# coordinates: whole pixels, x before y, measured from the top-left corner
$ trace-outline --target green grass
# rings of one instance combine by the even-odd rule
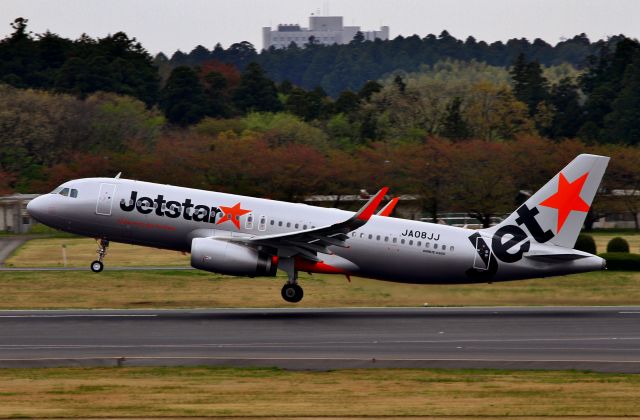
[[[300,304],[294,305],[283,302],[279,292],[286,278],[237,278],[196,271],[167,270],[163,271],[107,271],[97,274],[87,272],[0,272],[0,309],[61,308],[185,308],[208,307],[329,307],[403,306],[416,307],[427,304],[431,306],[487,305],[631,305],[640,303],[640,273],[606,271],[551,278],[488,284],[458,285],[420,285],[391,283],[354,277],[350,283],[341,275],[300,275],[300,282],[305,290],[305,297]]]
[[[594,373],[570,371],[553,372],[529,371],[406,369],[341,370],[326,372],[296,372],[265,368],[243,369],[204,367],[151,367],[147,368],[96,368],[0,369],[0,418],[17,417],[142,417],[146,418],[216,416],[276,418],[310,416],[340,418],[347,416],[390,416],[399,418],[409,416],[437,416],[492,417],[515,416],[547,417],[632,416],[640,415],[639,401],[640,375]]]

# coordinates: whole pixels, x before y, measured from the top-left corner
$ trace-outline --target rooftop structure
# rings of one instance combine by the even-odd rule
[[[299,46],[303,46],[309,42],[309,38],[313,37],[316,43],[325,45],[340,44],[347,44],[352,40],[358,31],[362,32],[365,40],[374,40],[377,38],[384,40],[389,39],[389,26],[383,26],[377,31],[361,31],[360,26],[343,26],[343,16],[312,16],[309,17],[309,28],[304,28],[297,24],[278,24],[276,31],[269,27],[263,27],[263,48],[267,49],[271,47],[280,48],[286,48],[293,42]]]

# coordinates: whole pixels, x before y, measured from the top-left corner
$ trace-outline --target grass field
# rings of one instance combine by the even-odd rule
[[[63,267],[63,245],[66,249],[67,267],[89,267],[90,262],[98,258],[96,252],[98,246],[96,241],[90,238],[70,237],[57,238],[35,239],[27,242],[13,253],[5,262],[5,266],[10,267]],[[190,266],[189,256],[178,252],[116,243],[112,243],[109,247],[105,263],[112,266]]]
[[[254,416],[275,418],[301,416],[335,417],[352,416],[394,416],[399,418],[413,416],[453,416],[478,417],[525,416],[555,418],[570,416],[581,418],[592,416],[640,416],[640,375],[564,372],[471,370],[416,370],[394,369],[343,370],[326,372],[294,372],[275,369],[242,369],[195,367],[191,368],[100,368],[0,369],[0,417],[9,418],[44,417],[134,417],[157,418],[177,416]]]
[[[598,272],[551,278],[502,283],[467,285],[422,285],[400,284],[357,278],[348,283],[344,277],[328,275],[301,275],[300,280],[306,293],[301,304],[293,305],[283,301],[279,293],[285,277],[251,279],[222,276],[194,270],[132,271],[107,271],[97,274],[87,272],[0,272],[0,309],[59,308],[185,308],[208,307],[268,307],[421,306],[427,303],[431,306],[476,305],[611,305],[640,304],[640,272]]]
[[[634,231],[610,232],[607,231],[601,232],[596,231],[587,233],[593,237],[596,243],[597,253],[605,253],[608,242],[615,237],[623,237],[629,244],[630,252],[640,254],[640,234],[635,233]]]

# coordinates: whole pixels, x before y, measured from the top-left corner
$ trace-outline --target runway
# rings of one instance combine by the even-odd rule
[[[374,367],[485,368],[530,369],[579,369],[614,372],[640,372],[640,307],[534,307],[426,308],[281,309],[30,311],[0,311],[0,367],[69,366],[197,365],[249,366],[275,366],[292,369],[323,369]]]

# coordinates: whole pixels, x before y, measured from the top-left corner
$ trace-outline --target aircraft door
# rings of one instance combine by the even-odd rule
[[[116,186],[115,184],[101,183],[96,209],[96,214],[110,216],[112,212],[112,206],[114,198]]]

